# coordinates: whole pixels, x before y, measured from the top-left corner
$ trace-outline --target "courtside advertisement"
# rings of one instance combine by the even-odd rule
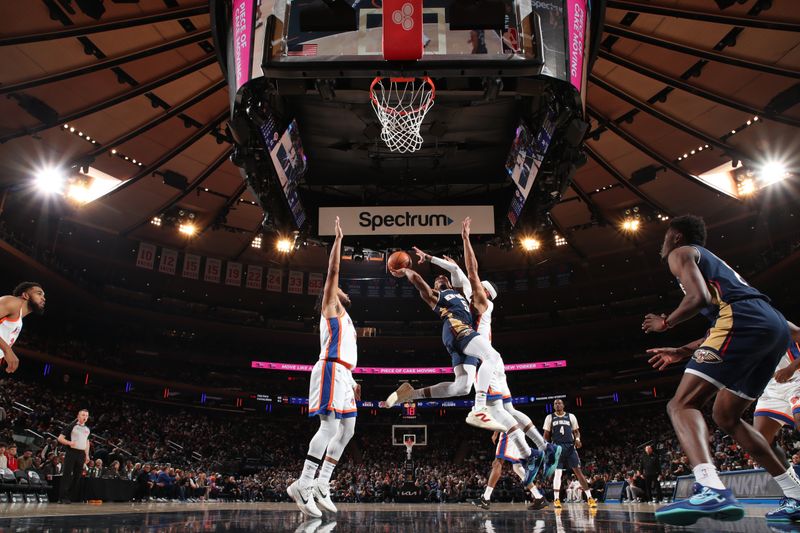
[[[344,235],[388,235],[461,234],[461,222],[467,217],[471,217],[471,234],[495,234],[494,215],[494,207],[490,205],[479,206],[400,206],[396,207],[376,206],[354,207],[323,207],[319,209],[319,225],[318,232],[320,236],[333,235],[335,218],[340,216],[340,222]]]

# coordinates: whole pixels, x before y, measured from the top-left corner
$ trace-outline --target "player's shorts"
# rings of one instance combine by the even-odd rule
[[[508,438],[507,434],[500,432],[496,449],[495,457],[509,462],[513,464],[519,464],[523,461],[520,460],[521,455],[517,446]]]
[[[318,360],[312,370],[309,388],[309,417],[334,414],[337,419],[355,417],[357,416],[357,409],[352,382],[351,371],[344,365],[330,361]]]
[[[772,379],[765,389],[762,395],[758,400],[756,406],[754,416],[763,416],[774,419],[783,425],[794,427],[794,415],[800,412],[800,382],[791,381],[786,383],[779,383]]]
[[[783,315],[763,299],[745,299],[722,307],[717,318],[708,335],[687,364],[685,372],[696,375],[720,388],[724,388],[741,397],[752,400],[759,397],[770,380],[789,343],[788,325]]]
[[[460,365],[472,365],[477,367],[481,361],[477,357],[465,355],[463,350],[469,343],[473,339],[479,334],[470,328],[468,331],[462,331],[458,338],[454,335],[443,335],[443,341],[446,349],[451,356],[452,367]]]
[[[495,372],[490,383],[487,393],[487,401],[491,401],[502,400],[505,404],[512,401],[510,390],[508,386],[505,371],[503,366],[499,365],[498,369]]]
[[[569,444],[553,443],[562,446],[562,452],[560,456],[557,468],[560,469],[570,469],[579,468],[581,464],[577,451],[574,444]]]

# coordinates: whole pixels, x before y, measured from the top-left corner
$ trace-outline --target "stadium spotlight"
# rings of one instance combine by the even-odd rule
[[[262,238],[260,235],[255,237],[254,238],[251,243],[251,247],[253,248],[260,249],[262,246]]]
[[[197,228],[194,224],[190,223],[184,223],[179,225],[179,232],[185,235],[189,236],[193,236],[197,232]]]
[[[523,237],[521,240],[521,245],[524,251],[529,252],[535,251],[540,248],[541,244],[536,238],[530,237]]]
[[[559,247],[567,244],[567,240],[563,237],[557,233],[554,233],[554,242],[556,247]]]
[[[56,167],[47,167],[40,170],[35,173],[35,184],[39,191],[46,194],[59,194],[63,191],[66,181],[66,176],[63,169]]]
[[[761,168],[758,173],[762,186],[766,186],[784,179],[789,173],[785,164],[779,161],[767,161]]]
[[[640,220],[633,218],[627,218],[623,220],[622,229],[627,232],[631,232],[632,233],[638,231],[640,227]]]
[[[276,243],[276,248],[278,252],[283,253],[289,253],[292,249],[292,241],[287,238],[279,238]]]
[[[157,216],[156,216],[151,219],[150,223],[155,226],[159,227],[162,225],[162,221],[161,217]]]

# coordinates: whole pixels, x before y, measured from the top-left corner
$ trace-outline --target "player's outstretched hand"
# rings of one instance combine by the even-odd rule
[[[670,365],[680,361],[685,358],[680,351],[680,348],[668,348],[658,348],[648,349],[647,353],[653,356],[648,361],[654,368],[660,371],[664,370]]]
[[[667,328],[666,315],[662,314],[660,315],[656,315],[651,313],[646,315],[642,324],[642,329],[645,333],[658,332],[664,332]]]
[[[340,218],[337,216],[335,220],[335,236],[338,240],[339,239],[343,238],[343,234],[340,223]]]
[[[428,256],[428,254],[424,252],[414,245],[412,248],[418,257],[418,263],[421,264],[425,263],[426,259]]]
[[[407,273],[410,269],[406,268],[403,268],[399,269],[389,269],[390,274],[395,277],[400,278],[404,277],[408,277]]]
[[[462,225],[462,238],[464,239],[468,239],[470,234],[470,230],[471,218],[467,217],[463,220]]]

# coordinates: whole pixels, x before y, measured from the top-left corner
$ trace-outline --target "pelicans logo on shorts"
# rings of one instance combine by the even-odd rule
[[[693,358],[696,363],[721,363],[723,360],[718,354],[710,350],[704,349],[699,349],[694,352]]]

